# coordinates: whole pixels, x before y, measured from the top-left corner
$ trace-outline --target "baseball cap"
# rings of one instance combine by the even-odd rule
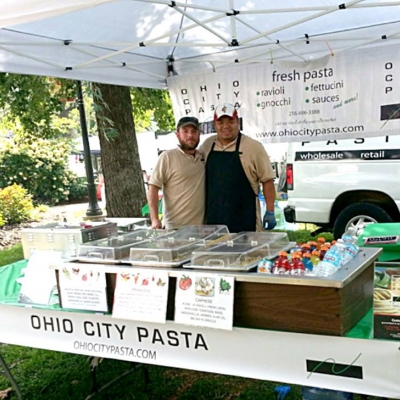
[[[194,126],[198,129],[200,129],[200,124],[198,119],[194,117],[182,117],[178,122],[177,126],[177,130],[178,130],[183,127],[190,125]]]
[[[234,119],[238,119],[238,115],[237,111],[233,105],[229,103],[224,103],[222,104],[217,106],[214,113],[214,121],[216,121],[223,116],[227,116],[230,117]]]

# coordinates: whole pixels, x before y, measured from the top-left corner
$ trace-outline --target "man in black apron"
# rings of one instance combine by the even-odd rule
[[[257,216],[257,198],[259,183],[262,183],[264,193],[267,203],[267,210],[264,216],[262,228],[273,229],[276,225],[274,210],[275,191],[273,183],[273,173],[268,156],[260,143],[242,134],[239,130],[239,121],[237,111],[232,104],[225,103],[216,108],[214,116],[214,125],[217,132],[217,136],[206,140],[201,149],[207,158],[206,167],[206,224],[226,224],[231,232],[252,231],[261,230],[261,218]],[[247,159],[247,170],[252,172],[252,185],[246,173],[241,159],[245,148],[248,149]],[[251,165],[253,158],[255,165]],[[254,158],[252,153],[254,148]]]

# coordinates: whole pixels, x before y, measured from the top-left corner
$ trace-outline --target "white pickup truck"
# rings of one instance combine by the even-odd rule
[[[295,143],[289,144],[287,157],[286,174],[288,198],[288,205],[284,211],[286,222],[300,222],[313,223],[325,229],[332,230],[335,237],[341,236],[348,226],[354,226],[359,234],[368,223],[400,221],[400,136],[383,136],[381,137]]]

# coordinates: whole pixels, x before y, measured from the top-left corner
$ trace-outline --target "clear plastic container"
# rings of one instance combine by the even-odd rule
[[[82,244],[78,248],[78,260],[83,262],[98,263],[100,262],[105,263],[119,263],[120,260],[128,258],[130,249],[133,245],[143,241],[155,238],[167,234],[168,232],[164,230],[141,229],[129,233]]]
[[[193,253],[190,265],[184,266],[190,268],[247,271],[257,266],[258,262],[262,259],[271,259],[277,256],[279,252],[287,249],[294,244],[289,242],[286,232],[243,232],[236,235],[232,235],[228,240],[207,248],[198,250]]]
[[[181,239],[193,241],[204,240],[211,242],[215,240],[218,240],[226,235],[230,234],[227,226],[223,225],[192,225],[194,226],[189,226],[178,229],[179,230],[169,232],[166,236],[168,238],[174,238],[176,241]]]
[[[158,238],[144,241],[135,245],[130,248],[129,262],[133,265],[146,266],[175,267],[190,261],[192,252],[208,246],[229,234],[228,227],[219,225],[202,225],[200,226],[188,226],[162,236]]]

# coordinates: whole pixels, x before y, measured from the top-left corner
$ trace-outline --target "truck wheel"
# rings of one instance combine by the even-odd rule
[[[359,202],[346,207],[338,216],[334,224],[333,234],[335,238],[340,238],[349,226],[355,227],[357,236],[360,235],[366,226],[373,223],[384,222],[392,222],[392,219],[388,213],[381,207],[367,202]]]

